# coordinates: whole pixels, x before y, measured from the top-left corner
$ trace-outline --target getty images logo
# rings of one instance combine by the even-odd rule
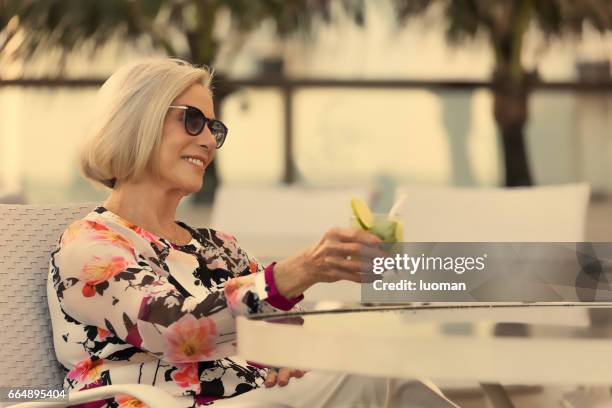
[[[379,275],[389,270],[402,271],[407,271],[411,276],[421,271],[451,271],[460,275],[466,272],[477,271],[484,271],[486,266],[487,253],[477,257],[463,256],[449,256],[445,257],[439,256],[427,256],[424,254],[417,256],[413,256],[404,253],[389,257],[377,257],[373,258],[372,269],[373,273]]]

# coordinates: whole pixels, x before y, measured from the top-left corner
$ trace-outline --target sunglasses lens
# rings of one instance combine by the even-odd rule
[[[208,125],[214,138],[216,142],[216,147],[219,148],[223,145],[227,134],[227,129],[223,123],[217,120],[210,120]]]
[[[201,132],[204,127],[206,120],[202,113],[195,109],[186,109],[185,116],[185,128],[187,132],[191,135],[197,135]]]

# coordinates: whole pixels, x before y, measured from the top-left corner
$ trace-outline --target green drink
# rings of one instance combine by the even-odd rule
[[[388,243],[402,242],[404,238],[403,233],[403,222],[397,217],[390,217],[389,214],[381,213],[371,213],[367,205],[363,200],[353,199],[351,205],[354,215],[351,219],[351,226],[365,230],[379,237],[383,242]]]
[[[373,213],[373,221],[372,226],[368,229],[363,228],[355,216],[351,217],[350,223],[351,227],[365,230],[379,237],[383,242],[388,243],[403,242],[403,224],[401,220],[397,218],[389,218],[388,214],[384,213]]]

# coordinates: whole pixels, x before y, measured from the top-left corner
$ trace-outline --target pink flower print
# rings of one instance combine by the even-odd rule
[[[224,259],[220,257],[216,256],[213,259],[207,263],[207,267],[211,270],[218,269],[228,269],[228,266]],[[210,258],[205,255],[205,258],[210,259]]]
[[[138,227],[136,225],[131,223],[115,214],[112,214],[116,216],[114,217],[117,222],[126,227],[133,230]]]
[[[105,225],[95,221],[89,220],[85,220],[86,226],[90,229],[96,231],[109,231],[110,229],[106,226]]]
[[[132,396],[123,394],[124,395],[119,395],[115,397],[115,401],[119,404],[119,408],[148,408],[148,406],[141,401]]]
[[[133,246],[130,241],[129,241],[124,237],[123,236],[113,232],[106,235],[108,240],[115,246],[116,246],[125,250],[131,254],[136,258],[135,252]]]
[[[159,238],[155,235],[145,230],[140,227],[134,226],[132,229],[141,236],[148,240],[148,241],[153,243],[157,246],[160,247],[164,245],[159,241]]]
[[[94,240],[108,242],[115,246],[123,249],[135,256],[134,249],[130,241],[120,234],[112,230],[108,227],[95,221],[87,220],[87,227],[94,233],[90,238]]]
[[[105,282],[126,269],[127,263],[123,257],[117,256],[110,257],[110,260],[103,260],[97,256],[93,256],[91,260],[82,267],[80,280],[85,282],[82,292],[83,296],[88,297],[94,296],[96,292],[95,286],[101,283]]]
[[[194,362],[193,363],[177,364],[177,370],[173,371],[171,375],[174,382],[178,384],[182,388],[189,388],[194,385],[198,386],[197,387],[196,394],[200,394],[200,385],[198,371],[198,364]]]
[[[142,338],[138,329],[137,324],[132,323],[128,316],[124,314],[124,320],[126,323],[127,334],[126,339],[127,342],[137,347],[141,347],[142,343]]]
[[[217,231],[216,234],[218,237],[225,241],[237,241],[236,237],[234,236],[223,232]]]
[[[69,406],[72,408],[103,408],[107,406],[106,400],[100,400],[96,401],[92,401],[80,404]],[[79,389],[80,391],[85,390],[92,389],[106,385],[104,380],[101,378],[99,378],[93,382],[89,383],[85,385]]]
[[[234,278],[227,281],[224,286],[224,293],[229,305],[236,305],[239,301],[238,297],[240,293],[239,289],[248,283],[245,278],[255,276],[253,275],[248,275],[238,278]]]
[[[62,235],[61,240],[61,245],[65,245],[71,242],[76,238],[84,231],[86,230],[87,224],[81,220],[73,223],[66,229]]]
[[[217,332],[215,323],[212,319],[204,317],[198,319],[191,314],[186,314],[169,326],[164,333],[164,337],[166,342],[165,358],[169,361],[177,363],[197,362],[210,355],[215,347]]]
[[[82,361],[77,364],[68,372],[67,377],[72,380],[77,379],[80,381],[89,381],[95,379],[99,376],[102,369],[102,360],[100,359],[93,360],[90,358]]]
[[[97,333],[98,337],[100,340],[104,340],[110,333],[110,331],[103,329],[98,327],[97,329]]]

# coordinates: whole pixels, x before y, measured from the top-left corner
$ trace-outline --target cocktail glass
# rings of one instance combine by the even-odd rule
[[[403,242],[404,238],[403,229],[403,221],[398,217],[391,217],[386,213],[372,213],[373,219],[372,227],[366,230],[369,232],[379,237],[383,242],[388,243]],[[363,226],[358,221],[356,217],[352,216],[350,219],[350,226],[354,228],[363,229]]]

